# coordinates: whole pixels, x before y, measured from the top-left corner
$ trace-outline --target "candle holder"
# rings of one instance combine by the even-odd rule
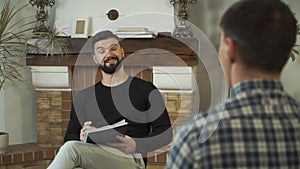
[[[37,6],[37,10],[36,15],[37,22],[33,31],[34,33],[43,32],[49,32],[50,29],[49,26],[46,26],[46,23],[49,18],[48,11],[44,9],[49,6],[51,7],[55,4],[55,0],[29,0],[29,3],[33,6]]]
[[[179,37],[184,38],[189,38],[193,37],[193,32],[192,27],[186,24],[186,20],[188,19],[188,5],[190,4],[194,4],[198,1],[196,0],[170,0],[170,3],[174,6],[175,16],[175,29],[173,33],[173,36],[177,38]]]

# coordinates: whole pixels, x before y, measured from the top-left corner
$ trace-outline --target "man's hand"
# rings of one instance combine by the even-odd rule
[[[124,136],[126,137],[120,136],[117,135],[116,138],[122,143],[109,143],[107,144],[118,149],[127,154],[134,153],[136,150],[136,143],[134,139],[126,135]]]
[[[94,128],[96,127],[92,126],[92,122],[90,121],[86,121],[85,123],[84,121],[84,126],[82,128],[80,132],[80,141],[84,141],[85,133],[85,131],[91,129],[96,129]]]

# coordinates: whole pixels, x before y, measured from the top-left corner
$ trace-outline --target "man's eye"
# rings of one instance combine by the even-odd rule
[[[99,50],[97,51],[101,54],[105,53],[105,50]]]
[[[111,50],[113,50],[113,51],[118,49],[116,48],[118,47],[112,47]]]

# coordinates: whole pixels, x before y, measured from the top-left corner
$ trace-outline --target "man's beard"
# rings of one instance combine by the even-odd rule
[[[119,70],[122,65],[121,64],[123,60],[124,59],[119,60],[119,58],[115,56],[113,56],[105,60],[103,65],[100,64],[99,66],[102,71],[108,74],[112,74]],[[116,60],[116,64],[109,64],[109,66],[106,66],[106,63],[110,61],[111,59],[115,59]]]

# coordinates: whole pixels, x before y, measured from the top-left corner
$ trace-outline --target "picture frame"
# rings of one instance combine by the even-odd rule
[[[88,38],[89,21],[89,17],[82,17],[78,18],[74,18],[73,21],[72,31],[71,38]]]

